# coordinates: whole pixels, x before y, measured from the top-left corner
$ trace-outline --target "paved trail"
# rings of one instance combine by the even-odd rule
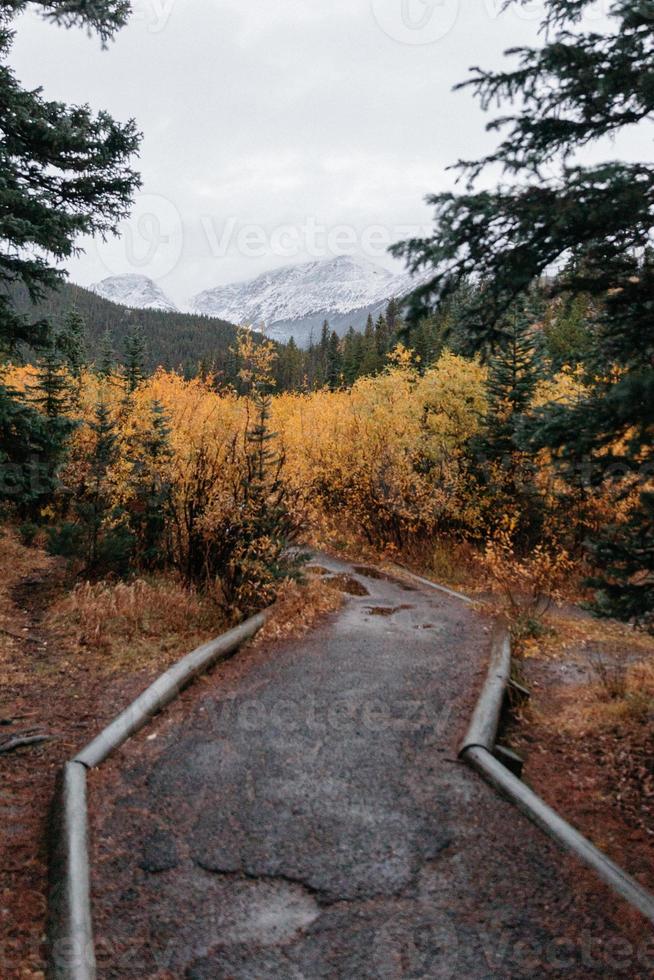
[[[329,561],[331,570],[350,574],[366,593],[349,597],[344,608],[302,639],[245,650],[136,738],[91,783],[94,812],[94,903],[101,978],[181,977],[191,980],[284,978],[422,978],[587,977],[620,975],[604,944],[621,936],[617,924],[625,908],[456,759],[456,745],[465,728],[491,643],[488,621],[450,597]],[[638,966],[634,953],[629,961],[631,977],[652,975]]]

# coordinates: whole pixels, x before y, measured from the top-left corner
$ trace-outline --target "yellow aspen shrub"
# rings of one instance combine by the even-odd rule
[[[463,358],[446,350],[433,367],[428,370],[420,380],[416,394],[420,400],[422,413],[421,437],[418,445],[423,469],[428,477],[433,497],[433,529],[462,533],[466,536],[477,536],[483,524],[478,489],[469,472],[469,441],[480,432],[487,409],[486,383],[487,371],[476,359]]]
[[[10,362],[5,365],[0,366],[0,381],[9,388],[13,388],[17,392],[22,393],[26,391],[28,387],[36,382],[37,374],[36,368],[32,365],[17,365]]]
[[[401,547],[409,534],[430,531],[445,506],[452,506],[466,441],[476,432],[485,406],[484,386],[485,370],[476,362],[448,354],[422,377],[408,352],[398,346],[386,371],[377,376],[359,379],[349,391],[324,390],[310,394],[278,396],[274,401],[274,422],[288,462],[288,477],[306,490],[313,512],[337,526],[345,518],[377,545]],[[461,513],[470,505],[466,500]]]
[[[176,562],[187,578],[197,578],[199,568],[206,559],[206,544],[214,523],[219,524],[234,505],[236,483],[240,479],[246,414],[243,400],[230,390],[217,393],[210,382],[195,378],[188,381],[174,372],[159,370],[134,392],[135,405],[142,410],[155,401],[161,405],[169,425],[172,460],[170,466],[172,493],[171,535]]]
[[[564,540],[571,535],[581,538],[590,532],[595,534],[608,524],[618,524],[626,522],[639,501],[639,482],[636,474],[614,475],[609,471],[603,480],[598,478],[605,456],[622,455],[631,433],[626,433],[623,438],[605,447],[583,463],[576,479],[571,482],[566,473],[562,473],[555,457],[547,450],[540,451],[536,459],[535,481],[544,497],[551,515],[550,530]],[[581,366],[565,367],[552,378],[541,381],[536,388],[531,407],[534,411],[550,405],[562,405],[573,406],[585,400],[590,390],[584,382],[584,371]],[[615,369],[611,369],[610,374],[616,374]]]
[[[486,384],[487,370],[476,360],[471,360],[445,351],[433,367],[428,370],[420,380],[416,393],[424,408],[424,418],[422,426],[422,448],[435,462],[447,461],[454,454],[459,454],[470,438],[479,433],[487,408]]]

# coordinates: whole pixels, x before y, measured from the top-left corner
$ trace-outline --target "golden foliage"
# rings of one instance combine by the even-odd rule
[[[445,351],[435,364],[422,372],[409,351],[398,344],[381,375],[361,378],[349,389],[274,394],[270,402],[270,455],[280,462],[270,486],[283,486],[292,521],[308,529],[309,539],[347,542],[358,537],[377,553],[417,553],[426,546],[433,552],[439,537],[464,542],[488,542],[483,558],[484,573],[503,595],[507,610],[524,619],[544,604],[544,596],[554,597],[572,566],[566,550],[540,543],[529,556],[518,555],[516,525],[522,514],[500,463],[487,464],[485,485],[474,472],[473,442],[484,430],[487,410],[486,369],[480,362]],[[165,526],[167,559],[188,581],[199,581],[224,541],[244,528],[244,487],[251,478],[252,429],[258,390],[270,387],[275,351],[270,342],[255,344],[249,330],[239,335],[237,352],[246,395],[216,385],[215,379],[185,379],[176,373],[160,369],[129,395],[121,378],[102,379],[90,371],[82,376],[76,414],[80,418],[62,480],[70,500],[88,478],[96,435],[92,427],[98,402],[106,405],[117,431],[117,456],[103,477],[103,488],[117,511],[139,508],[138,485],[145,471],[152,481],[171,487]],[[638,498],[610,485],[569,487],[548,453],[542,451],[530,464],[531,491],[550,520],[549,540],[580,542],[587,530],[627,516]],[[579,371],[566,369],[536,387],[532,409],[553,402],[570,403],[586,395]],[[242,598],[246,607],[264,587],[266,568],[274,563],[276,543],[262,534],[255,544],[243,543],[252,573]],[[168,431],[169,453],[153,461],[146,452],[154,405],[160,406]],[[34,381],[34,368],[14,366],[5,372],[6,382],[22,390]],[[224,561],[228,564],[247,560],[235,544]],[[221,598],[221,581],[215,581],[215,596]]]
[[[526,557],[517,556],[514,539],[518,518],[506,515],[501,524],[486,543],[484,551],[479,560],[482,569],[488,578],[500,591],[503,611],[509,620],[518,653],[524,640],[540,631],[543,618],[553,602],[562,598],[561,587],[572,571],[573,564],[566,550],[554,542],[537,544]]]
[[[250,328],[242,327],[239,331],[235,352],[240,364],[239,377],[248,391],[255,385],[264,386],[269,388],[275,385],[273,369],[277,356],[273,343],[269,340],[256,343]]]
[[[274,399],[274,421],[287,461],[287,476],[309,499],[313,517],[335,527],[345,519],[363,532],[370,542],[385,547],[402,547],[411,533],[433,531],[443,518],[465,520],[469,502],[466,496],[464,450],[466,442],[479,428],[485,407],[485,370],[476,362],[447,353],[422,376],[400,349],[390,367],[380,376],[359,379],[350,390],[330,391],[325,389],[309,394],[282,394]]]

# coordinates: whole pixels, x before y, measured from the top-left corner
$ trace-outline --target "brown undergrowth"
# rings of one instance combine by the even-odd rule
[[[212,634],[228,628],[227,620],[216,603],[194,590],[187,588],[173,575],[149,579],[139,578],[126,582],[82,582],[52,604],[45,621],[64,636],[68,643],[82,654],[89,650],[103,654],[104,665],[115,669],[137,662],[150,662],[182,648],[191,649]]]
[[[268,641],[295,637],[303,635],[320,619],[339,608],[343,601],[343,595],[339,591],[328,588],[318,575],[308,574],[302,583],[292,580],[284,582],[272,609],[270,618],[257,636],[254,643],[259,646]]]
[[[601,848],[649,887],[654,890],[654,638],[611,620],[597,620],[575,608],[565,607],[547,615],[544,634],[526,645],[520,663],[521,677],[533,694],[518,712],[512,733],[513,744],[526,758],[525,777],[541,795]]]

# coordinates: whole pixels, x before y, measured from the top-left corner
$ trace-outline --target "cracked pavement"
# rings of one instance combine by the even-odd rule
[[[351,594],[341,610],[298,639],[259,644],[244,650],[190,690],[91,777],[93,898],[99,976],[253,980],[263,978],[469,978],[617,976],[625,963],[630,977],[652,976],[654,967],[636,941],[633,915],[622,903],[455,758],[484,673],[490,645],[490,623],[479,613],[445,594],[321,556],[320,562]]]

